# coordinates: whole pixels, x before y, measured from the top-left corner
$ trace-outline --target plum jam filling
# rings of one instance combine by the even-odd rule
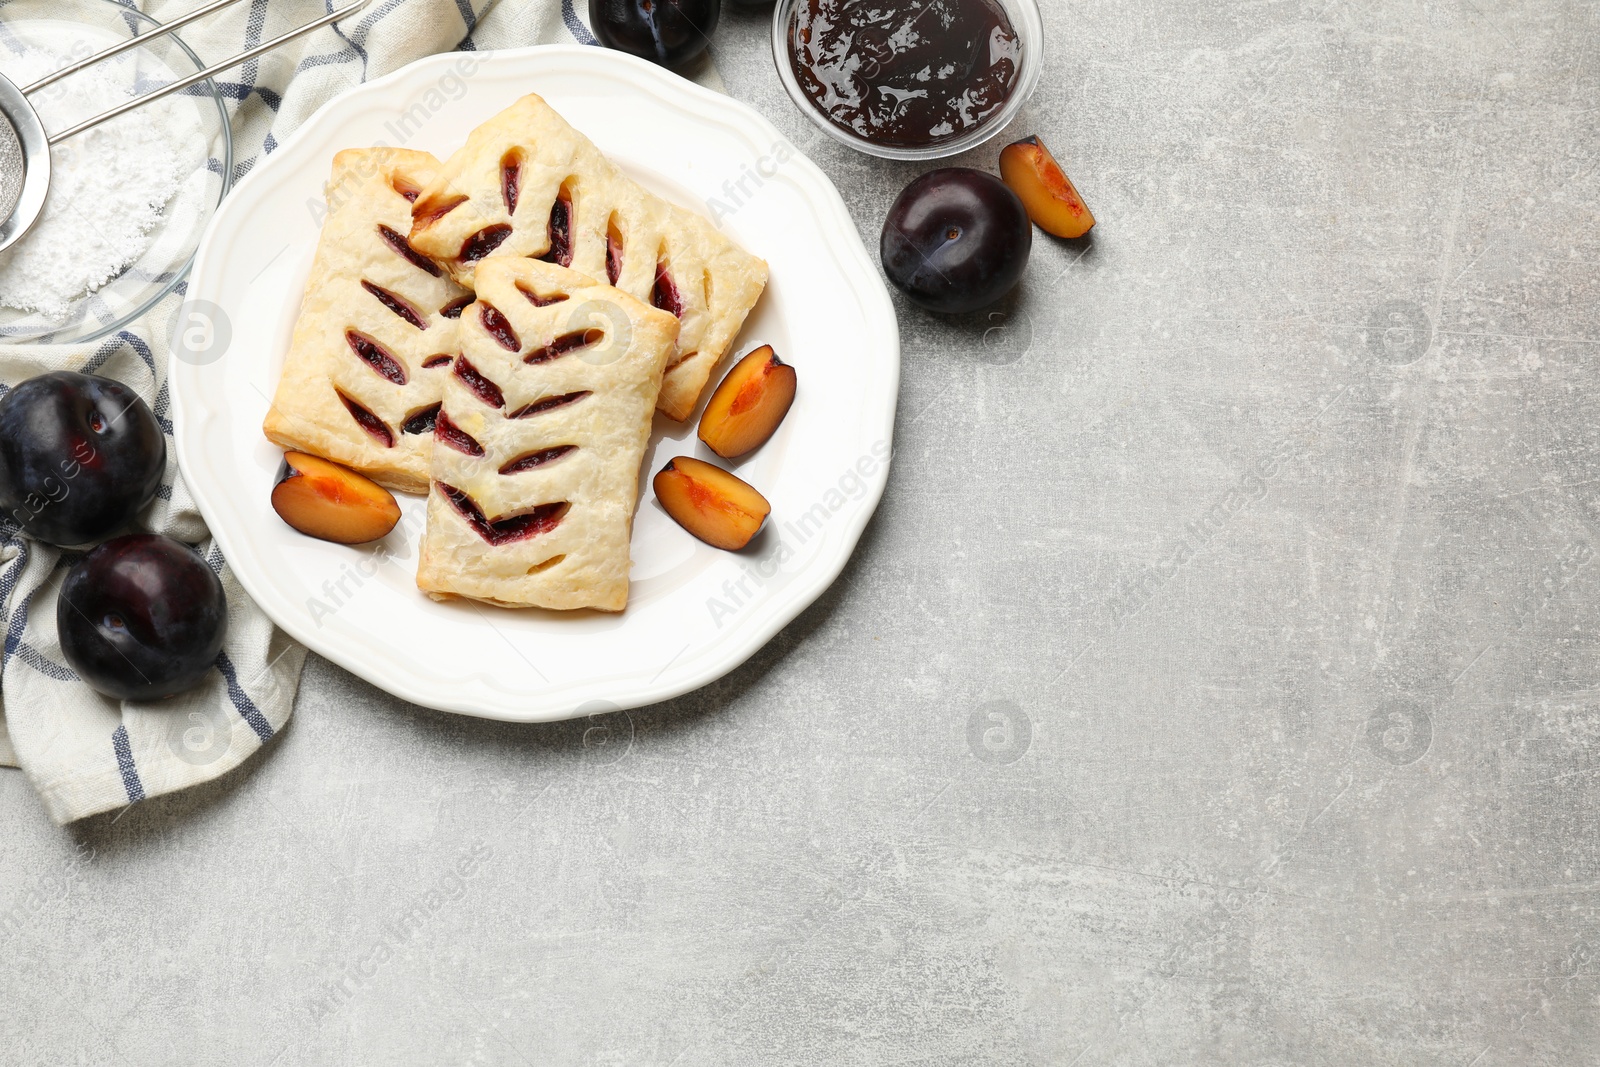
[[[482,229],[471,235],[464,241],[459,254],[459,259],[463,262],[475,262],[482,259],[488,255],[512,234],[512,226],[505,224],[496,224]]]
[[[448,364],[455,358],[451,355],[445,354],[437,354],[426,358],[421,365],[425,369],[431,369]]]
[[[479,372],[463,355],[455,360],[454,373],[482,402],[491,407],[498,409],[504,406],[504,397],[500,388],[493,382]]]
[[[530,453],[514,459],[500,468],[499,473],[503,475],[510,475],[533,470],[555,461],[575,450],[577,446],[571,445],[562,445]]]
[[[441,411],[441,404],[437,403],[410,414],[403,424],[402,432],[406,434],[419,435],[432,433]]]
[[[391,187],[410,203],[414,204],[421,192],[420,188],[411,184],[398,176],[394,176],[391,180]]]
[[[535,350],[525,357],[525,363],[532,364],[544,363],[574,351],[597,343],[604,338],[604,331],[592,328],[562,335],[554,339],[550,344]]]
[[[518,282],[517,288],[534,306],[539,307],[548,306],[568,300],[568,295],[563,293],[555,293],[548,297],[544,297]]]
[[[413,204],[413,220],[416,226],[426,228],[453,210],[468,199],[465,195],[452,198]]]
[[[548,412],[578,401],[590,395],[590,391],[585,390],[576,392],[544,398],[526,405],[514,412],[508,417],[517,419],[531,417]]]
[[[569,192],[564,188],[552,206],[547,226],[549,245],[549,251],[540,259],[565,267],[570,267],[572,259],[572,202]]]
[[[430,260],[414,249],[405,236],[385,225],[380,224],[378,228],[383,239],[391,248],[418,268],[435,277],[440,276],[440,268]]]
[[[440,309],[440,316],[449,319],[459,319],[463,311],[475,301],[474,295],[467,295],[451,302]]]
[[[370,435],[385,447],[393,447],[394,439],[392,431],[379,417],[341,391],[336,390],[339,397],[355,421]]]
[[[418,329],[427,329],[427,323],[411,305],[397,294],[364,279],[361,286],[389,310]]]
[[[1004,5],[994,0],[889,0],[885,3],[866,3],[855,0],[804,0],[796,4],[787,35],[787,60],[801,91],[832,125],[875,144],[915,148],[946,142],[983,126],[1018,88],[1023,45]]]
[[[503,347],[512,352],[520,350],[520,340],[505,315],[492,305],[483,302],[480,313],[480,320],[485,330]]]
[[[520,189],[520,177],[521,161],[516,151],[506,153],[501,162],[501,182],[503,199],[507,214],[515,215]]]
[[[680,292],[669,271],[665,262],[661,260],[658,264],[651,300],[654,307],[667,311],[681,319],[683,312],[683,304]]]
[[[480,537],[494,547],[530,538],[553,530],[563,519],[569,507],[567,502],[541,504],[524,513],[495,520],[489,520],[474,500],[462,491],[442,482],[436,482],[438,489]]]
[[[610,284],[615,285],[621,273],[623,264],[623,256],[622,239],[613,217],[608,225],[606,259],[607,278]]]
[[[452,448],[469,456],[480,457],[484,455],[484,450],[480,443],[453,423],[444,412],[438,411],[434,428],[435,438]]]
[[[371,367],[375,372],[396,385],[405,385],[408,379],[402,364],[398,361],[373,339],[351,328],[345,334],[347,342],[356,355]]]

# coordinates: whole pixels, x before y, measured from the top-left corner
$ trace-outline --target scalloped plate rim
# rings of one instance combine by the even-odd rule
[[[741,665],[829,589],[848,563],[888,484],[900,371],[900,338],[893,305],[839,192],[817,165],[796,148],[781,177],[799,191],[834,239],[828,242],[835,259],[855,284],[865,320],[877,330],[873,343],[885,352],[884,383],[888,397],[879,428],[890,453],[867,483],[856,508],[840,526],[839,550],[814,560],[779,593],[730,625],[729,636],[663,668],[655,680],[642,682],[605,679],[603,698],[590,678],[549,689],[543,696],[571,695],[531,707],[453,697],[443,689],[479,678],[490,693],[516,696],[482,668],[453,675],[407,678],[403,667],[379,661],[311,626],[305,612],[275,584],[245,565],[244,537],[217,519],[222,506],[212,498],[203,458],[191,453],[202,438],[199,430],[225,414],[188,396],[191,367],[169,356],[175,446],[180,468],[191,494],[240,583],[275,624],[311,650],[392,695],[428,708],[506,722],[551,722],[585,715],[586,696],[626,709],[651,705],[704,687]],[[488,51],[476,57],[494,64],[526,61],[585,74],[607,64],[636,88],[677,97],[696,106],[685,117],[732,131],[757,150],[786,139],[768,120],[743,103],[667,73],[649,63],[621,53],[575,44]],[[211,221],[197,251],[187,299],[201,297],[225,229],[278,167],[289,165],[298,150],[338,123],[365,98],[380,98],[386,89],[459,61],[459,54],[440,52],[347,91],[321,107],[235,187]],[[680,662],[691,669],[667,673]]]

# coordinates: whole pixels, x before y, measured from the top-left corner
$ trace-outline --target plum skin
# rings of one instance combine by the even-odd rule
[[[606,47],[626,52],[674,70],[704,53],[720,18],[721,0],[589,0],[590,23],[596,37]]]
[[[961,314],[988,307],[1014,288],[1026,270],[1032,243],[1032,223],[1019,196],[995,176],[969,168],[945,168],[926,173],[909,184],[890,209],[881,235],[880,254],[886,275],[914,304],[936,313]]]
[[[116,699],[146,701],[163,699],[195,687],[215,664],[227,632],[227,604],[221,581],[194,549],[169,537],[152,534],[134,534],[115,538],[95,548],[70,569],[63,581],[57,606],[57,629],[63,655],[82,680],[100,692]]]
[[[131,387],[109,378],[57,370],[21,382],[0,401],[0,519],[6,532],[17,531],[37,540],[63,546],[84,544],[111,534],[134,519],[156,494],[166,463],[166,440],[149,407]]]

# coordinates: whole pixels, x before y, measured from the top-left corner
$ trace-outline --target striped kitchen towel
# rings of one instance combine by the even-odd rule
[[[176,469],[169,442],[169,463],[157,498],[139,525],[193,543],[221,578],[230,603],[227,645],[203,686],[161,703],[118,702],[95,693],[65,664],[55,635],[56,594],[65,571],[80,555],[13,537],[0,540],[0,623],[6,632],[0,675],[0,764],[19,766],[35,786],[51,818],[61,824],[215,778],[244,761],[283,728],[291,714],[305,651],[273,626],[241,589],[208,532]],[[596,43],[571,0],[374,0],[354,15],[223,75],[218,85],[230,102],[235,142],[234,178],[241,177],[335,94],[428,54],[556,42]],[[0,345],[0,390],[43,371],[68,368],[116,377],[140,390],[170,438],[166,326],[182,297],[181,287],[136,324],[91,344],[74,346]],[[344,0],[244,0],[181,34],[206,63],[215,62],[328,12]],[[198,5],[199,0],[154,0],[132,5],[164,22]],[[698,79],[720,88],[708,63]]]

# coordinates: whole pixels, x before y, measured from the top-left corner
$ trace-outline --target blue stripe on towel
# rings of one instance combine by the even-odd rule
[[[456,5],[465,25],[466,33],[461,42],[458,43],[457,50],[470,51],[476,50],[475,43],[471,40],[471,36],[477,25],[477,16],[472,7],[471,0],[456,0]]]
[[[574,8],[573,0],[562,0],[562,17],[569,31],[580,44],[595,46],[599,44],[598,40],[578,16]]]
[[[28,542],[15,533],[10,533],[1,541],[0,545],[17,548],[17,555],[10,562],[14,565],[7,567],[4,575],[0,577],[0,610],[4,610],[9,603],[15,587],[27,564],[29,556]]]
[[[70,681],[75,682],[80,680],[74,671],[49,659],[30,645],[19,640],[13,648],[8,640],[8,657],[14,653],[20,661],[42,674],[56,681]]]
[[[27,665],[50,678],[60,681],[78,681],[76,673],[64,666],[55,663],[22,640],[32,600],[46,585],[41,585],[32,590],[12,614],[5,640],[4,649],[6,663],[14,655]]]
[[[251,727],[263,743],[273,736],[274,730],[238,682],[237,671],[225,651],[218,655],[216,665],[225,678],[230,698],[239,713]]]
[[[141,801],[145,798],[145,792],[134,763],[128,733],[125,725],[119,725],[112,735],[112,743],[126,793],[130,803]]]

